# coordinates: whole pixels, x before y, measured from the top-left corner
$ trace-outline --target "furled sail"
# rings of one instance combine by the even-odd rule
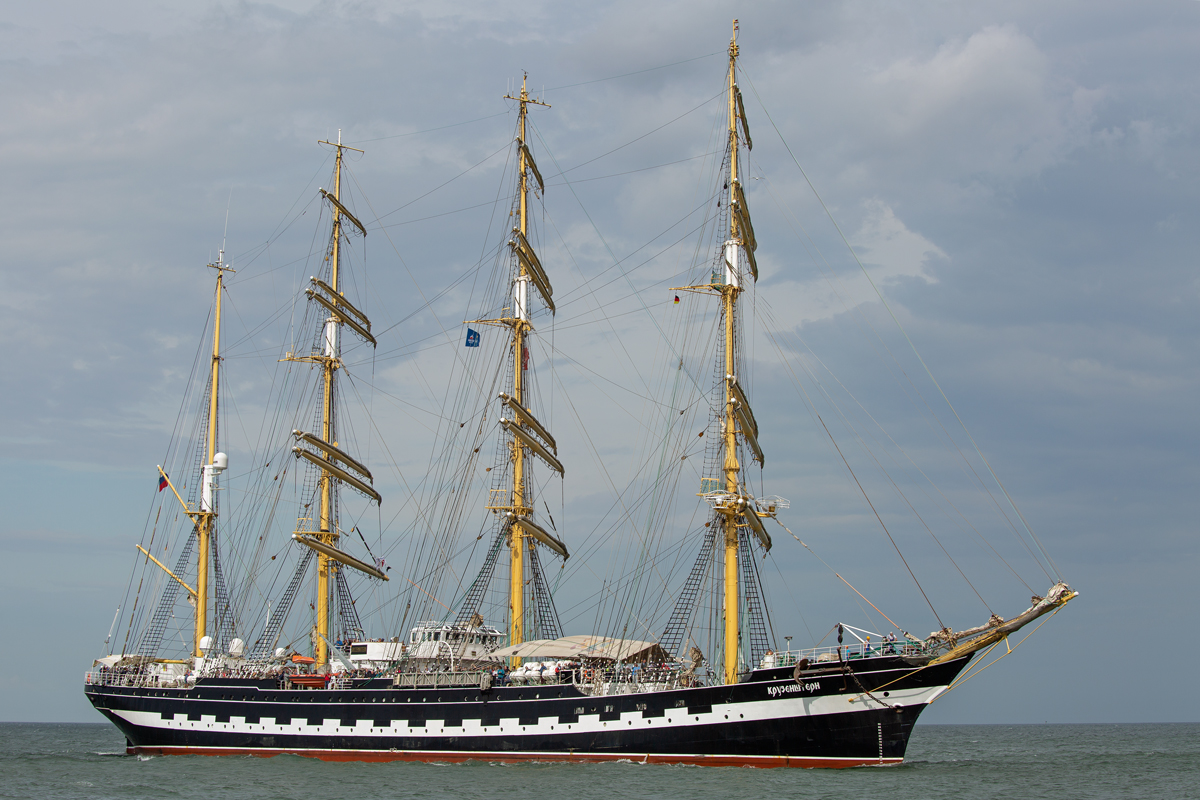
[[[525,236],[515,227],[510,244],[516,252],[521,262],[527,269],[543,300],[553,314],[556,310],[552,298],[553,289],[539,260]]]
[[[499,397],[513,412],[519,422],[530,428],[557,454],[557,448],[555,440],[541,423],[528,410],[524,408],[506,393],[500,393]]]
[[[340,467],[330,460],[297,446],[293,447],[293,451],[298,457],[302,457],[319,467],[334,477],[372,499],[377,503],[381,503],[381,495],[369,484]]]
[[[320,279],[312,276],[309,281],[315,286],[326,292],[337,305],[354,316],[363,328],[370,331],[371,327],[371,323],[364,313],[346,299],[344,295],[336,291],[325,282]]]
[[[525,143],[521,141],[520,147],[525,156],[526,164],[529,168],[536,179],[540,190],[544,192],[544,183],[542,178],[530,151]]]
[[[750,135],[742,97],[742,93],[735,83],[736,104],[738,115],[741,123],[744,136],[746,142],[747,150],[752,150],[752,140]]]
[[[369,329],[370,323],[356,309],[352,312],[353,307],[343,301],[338,293],[330,292],[332,300],[314,289],[308,289],[305,294],[315,300],[340,321],[373,346],[378,344]],[[322,283],[313,278],[314,284]]]
[[[539,442],[513,421],[501,418],[500,423],[509,433],[513,434],[520,443],[529,449],[553,469],[561,474],[564,474],[564,468],[560,461],[553,455]]]
[[[569,556],[566,546],[558,539],[526,517],[514,517],[513,523],[566,560]]]
[[[731,378],[729,382],[731,389],[731,401],[734,407],[734,412],[739,424],[741,434],[754,453],[755,458],[760,465],[765,464],[764,455],[758,441],[758,426],[748,402],[736,380]]]
[[[352,222],[357,227],[364,237],[366,236],[365,228],[361,222],[332,194],[323,189],[319,189],[320,194],[334,206],[338,211]]]
[[[299,440],[325,451],[326,455],[352,468],[370,481],[374,481],[370,471],[361,463],[333,445],[324,441],[315,435],[297,430],[293,430],[292,434]]]
[[[344,565],[348,566],[373,577],[386,581],[389,579],[386,573],[330,545],[324,543],[310,536],[297,533],[293,533],[292,538],[296,541]]]
[[[753,508],[747,508],[744,518],[759,540],[765,550],[770,550],[772,546],[772,541],[770,536],[763,525],[761,520]]]
[[[739,180],[733,179],[734,191],[734,211],[743,247],[753,277],[756,282],[759,274],[754,253],[757,245],[751,221],[742,186]]]

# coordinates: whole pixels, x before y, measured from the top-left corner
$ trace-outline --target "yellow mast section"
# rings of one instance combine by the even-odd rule
[[[197,577],[193,656],[202,656],[201,641],[207,634],[208,591],[211,535],[216,516],[215,507],[215,493],[210,504],[202,500],[200,511],[196,518],[197,547]],[[214,326],[211,368],[209,413],[208,418],[205,476],[201,482],[213,481],[212,473],[216,452],[218,427],[221,313],[224,271],[232,271],[223,263],[223,251],[220,252],[217,262],[208,266],[217,270],[216,288],[214,310]]]
[[[737,23],[735,19],[729,48],[728,107],[730,162],[729,189],[729,243],[726,248],[726,280],[721,289],[724,321],[725,381],[724,423],[723,427],[725,456],[723,468],[726,495],[738,495],[740,466],[738,461],[734,401],[730,379],[736,375],[734,318],[737,297],[741,290],[739,285],[738,252],[739,229],[737,215],[733,213],[738,174],[738,143],[736,125],[736,94]],[[725,618],[724,675],[726,684],[737,683],[739,642],[738,528],[736,521],[736,508],[727,508],[723,513],[724,545],[724,614]]]
[[[721,289],[721,304],[725,319],[725,394],[725,449],[725,494],[738,494],[738,474],[741,468],[738,462],[738,441],[733,418],[733,400],[730,378],[734,374],[733,314],[738,298],[737,246],[726,247],[727,279]],[[732,509],[725,511],[725,684],[736,684],[738,677],[738,526]],[[738,173],[738,153],[737,110],[734,94],[737,78],[734,74],[738,56],[738,23],[733,21],[733,37],[730,41],[730,77],[728,81],[730,93],[730,198],[730,241],[737,240],[738,234],[737,216],[732,211]]]
[[[338,340],[340,320],[335,314],[325,321],[324,353],[321,359],[323,367],[322,429],[320,437],[323,442],[336,446],[335,407],[335,388],[336,372],[340,366],[340,344]],[[314,647],[314,658],[318,666],[326,664],[329,658],[327,642],[330,630],[330,611],[331,577],[336,577],[337,563],[325,553],[318,552],[318,583],[316,617],[317,640]],[[344,150],[349,149],[364,152],[342,145],[340,128],[337,142],[321,141],[336,148],[334,183],[332,195],[332,219],[331,276],[329,285],[335,298],[340,297],[340,251],[342,206],[340,198],[340,184]],[[334,502],[334,477],[328,470],[322,469],[319,481],[320,506],[319,527],[315,537],[322,543],[334,548],[339,538]]]
[[[717,514],[717,531],[724,541],[723,613],[724,617],[723,678],[726,684],[737,683],[739,668],[739,615],[741,590],[739,586],[739,556],[740,528],[751,528],[765,549],[771,549],[771,540],[761,522],[761,517],[774,517],[775,506],[761,513],[740,479],[741,467],[737,454],[739,433],[745,439],[754,459],[762,463],[763,455],[758,440],[758,427],[738,380],[736,350],[737,335],[736,320],[737,299],[744,290],[743,281],[747,275],[757,281],[758,273],[753,252],[757,248],[739,177],[739,138],[737,123],[741,121],[744,140],[749,149],[751,141],[736,77],[738,20],[734,19],[729,50],[728,87],[728,142],[730,161],[726,198],[729,220],[728,237],[722,244],[723,278],[715,270],[709,284],[678,287],[674,290],[719,294],[721,301],[724,353],[724,404],[720,413],[720,433],[724,457],[721,468],[724,478],[722,490],[704,493]]]
[[[534,259],[528,250],[528,216],[529,170],[535,169],[526,144],[527,133],[526,124],[529,103],[549,107],[546,103],[530,98],[527,89],[527,76],[523,76],[520,97],[505,96],[518,101],[519,181],[518,255],[527,253],[526,257],[517,259],[519,273],[514,284],[512,317],[509,322],[512,332],[512,355],[514,371],[513,399],[518,406],[525,407],[525,384],[524,377],[526,338],[532,327],[529,321],[530,283],[535,279],[530,270]],[[526,531],[514,522],[510,527],[510,645],[524,642],[525,610],[525,587],[524,568]],[[514,436],[512,444],[513,479],[509,510],[512,520],[532,514],[532,498],[527,504],[524,469],[524,448],[519,438]],[[517,427],[524,425],[519,414],[513,423]]]

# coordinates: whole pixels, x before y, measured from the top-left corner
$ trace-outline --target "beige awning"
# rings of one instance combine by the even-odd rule
[[[594,635],[576,635],[553,640],[542,639],[532,640],[493,651],[489,656],[496,658],[521,657],[535,659],[601,659],[627,661],[666,660],[668,656],[657,643],[637,640],[619,639]]]

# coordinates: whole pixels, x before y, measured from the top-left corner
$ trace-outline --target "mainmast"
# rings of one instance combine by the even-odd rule
[[[318,466],[319,513],[316,530],[298,530],[292,537],[317,552],[318,576],[314,646],[314,655],[317,666],[327,664],[329,657],[331,591],[340,565],[349,566],[377,578],[388,580],[385,573],[337,549],[341,531],[338,524],[337,485],[345,483],[378,503],[382,499],[371,485],[373,478],[365,466],[339,447],[336,408],[338,394],[336,389],[337,373],[342,368],[340,330],[344,325],[373,346],[377,343],[370,332],[370,321],[345,298],[341,288],[340,246],[343,235],[343,220],[347,220],[366,236],[364,225],[340,202],[340,184],[345,150],[362,151],[342,144],[340,129],[337,142],[319,141],[336,149],[333,192],[319,191],[332,207],[332,233],[328,259],[330,266],[328,283],[315,277],[310,278],[311,287],[305,292],[327,315],[323,323],[321,349],[305,357],[288,356],[287,360],[309,361],[319,364],[322,370],[321,427],[320,434],[292,431],[297,443],[292,452]]]
[[[489,505],[490,510],[504,514],[509,546],[509,645],[525,642],[526,615],[525,600],[526,585],[525,570],[528,548],[538,541],[565,559],[569,554],[564,544],[532,520],[534,505],[531,487],[527,486],[527,451],[561,474],[565,471],[557,456],[556,441],[528,407],[528,338],[533,329],[530,319],[531,283],[551,313],[555,311],[551,284],[528,238],[529,228],[528,211],[532,177],[543,191],[544,183],[527,143],[527,115],[530,104],[549,107],[548,103],[530,97],[525,76],[519,96],[506,95],[506,99],[518,101],[518,199],[517,220],[510,241],[517,269],[513,284],[511,316],[472,322],[508,327],[510,334],[510,356],[513,370],[512,394],[503,393],[498,397],[506,407],[499,422],[511,437],[509,444],[512,467],[512,482],[506,500]]]

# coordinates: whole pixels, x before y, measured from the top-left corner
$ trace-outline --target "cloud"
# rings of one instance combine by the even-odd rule
[[[539,317],[534,352],[544,370],[538,397],[569,469],[562,496],[572,548],[594,528],[627,524],[604,513],[661,446],[700,447],[712,356],[686,327],[713,309],[691,295],[676,308],[666,290],[707,269],[718,242],[685,237],[710,210],[719,163],[688,158],[720,148],[723,90],[728,3],[293,3],[282,4],[26,4],[0,30],[0,78],[9,112],[0,123],[0,156],[11,188],[1,202],[7,385],[0,402],[14,474],[28,474],[0,540],[71,529],[120,544],[143,512],[140,496],[92,509],[129,479],[148,494],[195,362],[203,364],[212,275],[232,186],[227,253],[238,270],[228,293],[229,446],[241,470],[257,447],[278,351],[296,340],[292,301],[323,255],[316,194],[330,167],[315,140],[343,134],[368,152],[352,161],[348,188],[361,218],[406,222],[353,243],[354,298],[382,331],[379,352],[355,351],[353,402],[374,403],[378,429],[351,432],[391,484],[383,518],[401,530],[414,523],[406,488],[440,492],[429,466],[475,405],[443,405],[447,381],[464,364],[458,325],[474,313],[507,226],[505,152],[515,132],[502,95],[525,70],[554,107],[537,111],[534,150],[548,185],[537,242],[561,303],[557,318]],[[1183,534],[1200,511],[1185,479],[1195,473],[1197,363],[1196,190],[1194,21],[1106,5],[882,6],[767,2],[736,10],[742,17],[743,90],[755,140],[747,188],[759,243],[758,322],[748,325],[754,406],[768,438],[767,489],[793,498],[793,526],[921,620],[885,551],[861,498],[762,333],[798,333],[916,460],[951,471],[902,380],[923,375],[790,158],[795,153],[939,379],[1064,569],[1139,610],[1148,638],[1172,636],[1174,622],[1139,601],[1151,578],[1134,574],[1122,590],[1105,570],[1134,552],[1165,565],[1190,563]],[[845,395],[835,396],[862,442],[832,412],[824,416],[906,543],[921,538],[868,448],[883,439]],[[809,354],[793,362],[807,388],[839,389]],[[694,474],[685,470],[671,520],[689,525]],[[906,371],[880,367],[869,320]],[[87,503],[62,504],[62,485],[101,485]],[[1073,605],[1058,620],[1084,613],[1079,630],[1110,637],[1113,630]],[[1019,685],[994,702],[981,692],[976,714],[1002,715]],[[847,605],[820,592],[800,599],[840,618]],[[1100,714],[1061,682],[1059,707]],[[1070,657],[1058,639],[1046,638],[1045,661]],[[65,534],[44,544],[69,553],[79,542]],[[1172,607],[1194,607],[1194,591],[1183,585]],[[61,522],[67,505],[88,509],[86,520]],[[802,569],[778,542],[783,570]],[[779,610],[781,626],[799,619],[791,607]],[[922,575],[947,570],[930,555]],[[668,410],[681,426],[663,433]]]
[[[882,122],[877,131],[897,149],[923,151],[942,170],[960,175],[983,175],[1009,181],[1036,174],[1062,158],[1068,151],[1087,142],[1095,104],[1101,100],[1104,92],[1075,87],[1052,76],[1048,59],[1030,37],[1012,25],[988,26],[964,40],[947,41],[928,59],[903,58],[868,76],[873,93],[868,99]]]
[[[877,281],[883,283],[896,281],[908,277],[918,278],[929,283],[936,282],[937,278],[928,271],[928,264],[931,258],[947,259],[946,252],[920,234],[910,230],[895,214],[892,208],[876,198],[865,203],[866,213],[859,230],[852,238],[852,242],[864,264],[873,266],[872,277]]]
[[[869,282],[839,237],[829,236],[820,245],[811,237],[801,239],[802,251],[807,257],[782,266],[773,255],[760,256],[764,303],[771,309],[772,327],[781,331],[853,313],[863,304],[879,304],[879,296],[870,281],[886,293],[911,279],[929,285],[938,281],[933,265],[945,266],[950,259],[940,247],[906,225],[891,207],[877,197],[862,202],[859,228],[849,235],[850,242],[870,277]],[[896,297],[889,300],[901,314],[905,313]]]

